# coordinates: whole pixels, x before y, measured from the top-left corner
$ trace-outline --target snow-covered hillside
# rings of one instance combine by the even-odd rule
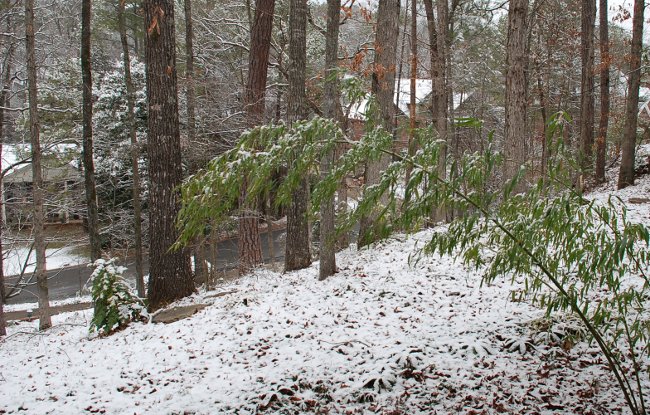
[[[44,333],[37,333],[33,322],[10,327],[9,337],[0,343],[0,413],[217,414],[289,413],[480,414],[502,413],[525,414],[607,414],[623,412],[624,402],[598,350],[583,342],[573,347],[561,337],[574,329],[570,319],[551,327],[541,319],[542,312],[525,303],[511,301],[514,288],[505,282],[482,288],[477,273],[456,264],[452,258],[426,257],[416,264],[409,264],[409,253],[430,236],[427,230],[416,235],[397,237],[370,250],[346,252],[339,257],[341,272],[325,282],[316,281],[317,267],[284,275],[263,271],[216,290],[237,292],[218,297],[205,292],[185,301],[212,303],[209,307],[189,319],[167,325],[136,324],[108,338],[92,338],[87,334],[91,311],[54,316],[55,327]]]

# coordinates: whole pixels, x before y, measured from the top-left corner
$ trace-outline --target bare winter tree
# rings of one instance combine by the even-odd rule
[[[29,127],[31,143],[32,163],[33,227],[34,245],[36,258],[35,273],[37,281],[39,329],[44,330],[52,326],[50,312],[48,285],[46,270],[46,247],[44,231],[44,194],[42,172],[42,157],[40,139],[40,126],[38,110],[37,79],[37,72],[35,56],[34,5],[34,0],[25,0],[25,9],[26,51],[27,66],[26,64],[28,87],[29,121]]]
[[[582,0],[581,29],[582,27],[581,46],[582,74],[581,79],[581,100],[580,123],[581,163],[583,178],[591,174],[593,166],[594,122],[594,40],[596,5],[595,0]]]
[[[609,37],[608,4],[607,0],[600,0],[599,3],[600,65],[600,113],[598,135],[596,142],[596,156],[595,177],[596,183],[603,183],[605,180],[605,166],[606,144],[609,120],[610,104],[610,72]]]
[[[327,7],[327,20],[325,70],[325,83],[324,100],[325,116],[338,121],[340,115],[340,99],[338,75],[338,53],[340,18],[341,0],[328,0]],[[335,254],[336,246],[334,196],[322,203],[320,213],[320,250],[319,279],[323,280],[332,275],[336,272],[336,261]],[[334,151],[324,156],[321,162],[321,174],[324,176],[328,174],[334,163]]]
[[[5,112],[4,108],[8,106],[8,99],[11,86],[11,78],[12,62],[15,51],[15,42],[7,38],[3,38],[3,44],[6,48],[6,55],[4,61],[5,63],[2,68],[2,90],[0,93],[0,159],[2,159],[2,149],[5,139]],[[4,272],[4,255],[0,255],[0,336],[6,335],[6,322],[4,312],[4,304],[6,301],[6,296]],[[4,0],[2,3],[2,10],[7,13],[5,17],[7,24],[7,33],[13,33],[14,29],[13,20],[11,17],[10,0]],[[4,220],[4,215],[0,214],[0,252],[3,252],[2,232],[5,225]],[[0,197],[0,212],[2,212],[4,200]]]
[[[101,255],[101,244],[99,234],[98,211],[97,202],[95,172],[93,156],[93,136],[92,127],[93,107],[92,84],[91,53],[91,0],[82,0],[82,6],[81,63],[83,88],[82,86],[83,116],[82,122],[83,150],[84,182],[85,189],[88,229],[92,261],[99,259]]]
[[[273,16],[275,5],[275,0],[257,0],[254,20],[251,30],[251,40],[248,65],[248,78],[245,93],[245,99],[247,122],[250,127],[261,124],[264,119],[269,56],[273,23]],[[239,250],[239,274],[244,274],[263,262],[259,225],[259,214],[254,202],[246,202],[246,185],[244,184],[241,191],[240,203],[239,234],[238,246]],[[271,232],[270,222],[268,232]]]
[[[392,133],[394,129],[395,108],[394,101],[397,49],[399,29],[400,0],[379,0],[376,29],[375,52],[373,67],[372,93],[376,98],[382,125],[388,131]],[[376,227],[376,215],[370,215],[361,219],[360,224],[358,247],[364,247],[375,241],[377,236]],[[367,186],[377,184],[382,171],[388,166],[389,160],[385,155],[379,161],[366,163],[365,182]]]
[[[187,296],[195,290],[188,251],[184,249],[176,250],[170,249],[178,237],[175,222],[179,207],[179,196],[178,191],[182,178],[175,43],[174,14],[174,5],[172,0],[145,0],[144,4],[146,36],[147,40],[145,49],[148,108],[148,150],[150,186],[149,195],[150,237],[150,272],[148,292],[149,308],[155,310],[177,299]]]
[[[633,27],[631,50],[629,58],[630,66],[630,71],[628,81],[628,92],[626,106],[625,124],[621,148],[622,152],[621,163],[618,180],[618,188],[621,189],[634,184],[635,176],[634,168],[635,158],[636,137],[638,117],[638,107],[641,67],[642,41],[645,3],[644,0],[635,0],[634,4]]]
[[[505,98],[505,140],[504,144],[505,162],[504,174],[506,180],[512,179],[517,173],[520,167],[526,160],[526,144],[527,124],[526,120],[527,102],[527,78],[526,74],[527,64],[526,46],[527,26],[528,0],[511,0],[509,4],[506,52],[507,68]]]
[[[186,98],[187,120],[187,137],[189,143],[196,143],[196,91],[194,61],[194,25],[191,0],[184,0],[185,29],[186,69]],[[200,239],[194,249],[194,268],[196,279],[207,281],[208,272],[205,252],[204,239]],[[199,167],[194,163],[190,163],[190,173],[192,173]]]
[[[288,78],[287,117],[289,124],[307,117],[306,77],[306,39],[307,5],[306,0],[290,0],[289,35],[289,59]],[[308,178],[304,178],[294,192],[287,213],[287,229],[285,251],[285,270],[290,271],[305,268],[311,264],[309,223],[307,215],[309,194],[309,185]]]
[[[437,20],[435,15],[432,0],[424,0],[425,9],[429,41],[429,50],[433,91],[431,95],[432,103],[432,116],[434,125],[439,138],[446,144],[448,137],[448,104],[447,100],[448,92],[446,72],[447,49],[445,40],[448,29],[447,16],[447,8],[442,1],[436,3],[438,11]],[[438,174],[442,178],[446,178],[446,164],[445,162],[447,150],[445,145],[440,154]],[[435,212],[431,212],[435,220],[443,220],[446,216],[444,209],[440,208]]]
[[[417,126],[416,95],[416,85],[418,61],[417,32],[417,0],[410,0],[411,7],[410,20],[411,24],[410,29],[410,47],[411,51],[410,64],[410,85],[409,116],[409,131],[408,154],[412,157],[415,153],[415,130]],[[405,183],[407,183],[410,179],[412,171],[412,166],[408,166],[406,172]]]
[[[143,299],[146,295],[144,281],[143,260],[142,225],[141,190],[139,165],[140,151],[137,138],[137,130],[135,118],[135,89],[132,78],[131,71],[131,61],[125,21],[125,0],[119,0],[118,7],[118,28],[120,35],[124,72],[124,80],[127,94],[127,120],[131,145],[132,190],[133,208],[133,220],[135,243],[136,288],[139,297]]]

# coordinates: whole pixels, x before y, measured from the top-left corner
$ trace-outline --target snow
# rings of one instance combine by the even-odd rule
[[[26,146],[14,145],[8,145],[4,144],[6,145],[2,145],[2,157],[0,163],[0,167],[2,170],[7,169],[22,160],[23,160],[19,153],[23,153],[29,150]],[[15,169],[15,167],[7,171],[9,173]]]
[[[3,269],[5,276],[19,275],[23,269],[26,274],[32,273],[35,269],[35,262],[36,258],[35,251],[30,251],[29,247],[16,246],[4,251]],[[69,247],[51,248],[46,249],[46,263],[48,269],[58,269],[71,266],[86,264],[91,261],[85,256],[75,253],[76,247]]]
[[[88,303],[92,301],[91,296],[87,293],[84,295],[80,295],[61,300],[54,301],[50,301],[50,306],[54,308],[62,306],[83,303]],[[31,303],[27,303],[9,304],[4,306],[4,311],[9,312],[27,310],[38,310],[38,303],[33,302]]]
[[[382,413],[387,414],[626,414],[623,398],[597,347],[581,340],[572,346],[562,341],[562,333],[578,330],[574,319],[564,316],[551,326],[543,319],[544,313],[517,295],[522,287],[504,280],[482,287],[479,270],[467,269],[450,257],[422,257],[416,262],[413,252],[431,238],[432,229],[408,236],[402,234],[361,252],[351,248],[337,256],[340,272],[323,282],[317,281],[317,264],[303,271],[281,274],[262,269],[247,277],[219,286],[216,292],[201,292],[179,303],[209,303],[208,307],[187,319],[166,325],[136,323],[109,337],[94,337],[87,332],[92,310],[53,316],[54,328],[39,334],[36,321],[9,326],[9,335],[0,345],[0,413],[19,412],[45,414],[89,412],[117,414],[180,413],[207,414],[290,414],[313,413],[348,414]],[[636,187],[617,193],[623,199],[650,195],[650,178],[645,176]],[[648,220],[650,203],[629,205],[635,219]],[[603,200],[614,191],[605,187],[592,196]],[[648,388],[648,375],[641,375]]]
[[[397,80],[396,83],[394,102],[402,113],[408,115],[411,95],[410,90],[410,78]],[[431,79],[416,79],[416,105],[426,104],[430,98],[433,88]],[[368,109],[368,99],[363,99],[359,102],[352,105],[349,111],[349,119],[365,120]],[[454,94],[453,98],[454,104],[454,109],[457,109],[459,106],[467,97],[460,94]]]

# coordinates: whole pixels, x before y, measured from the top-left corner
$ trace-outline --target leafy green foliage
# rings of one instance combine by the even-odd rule
[[[483,198],[476,197],[477,187],[462,188],[459,183],[448,182],[445,186],[451,186],[455,195],[447,199],[454,204],[457,200],[462,208],[473,207],[442,230],[437,231],[423,252],[460,256],[465,263],[484,270],[483,281],[489,283],[502,276],[523,280],[526,295],[547,310],[548,315],[566,311],[574,313],[603,352],[626,397],[629,406],[635,414],[644,413],[644,399],[637,362],[641,353],[649,355],[650,320],[645,305],[650,285],[647,274],[650,264],[650,241],[648,229],[642,224],[629,221],[624,203],[614,196],[602,201],[588,199],[571,187],[566,165],[572,163],[563,154],[561,143],[555,146],[558,151],[550,164],[548,177],[542,179],[525,193],[511,194],[519,177],[506,184],[500,195],[495,192],[485,194]],[[459,178],[472,178],[464,182],[477,184],[475,164],[465,162],[459,170]],[[628,360],[632,362],[632,375],[627,375],[622,362]],[[479,162],[486,159],[485,155],[475,161],[490,168],[491,163]],[[501,199],[499,204],[491,205],[485,202]]]
[[[650,356],[650,320],[644,304],[649,297],[650,233],[644,225],[630,221],[623,203],[614,196],[605,201],[589,200],[571,186],[571,168],[576,162],[565,152],[561,141],[551,141],[567,118],[560,112],[552,118],[548,129],[550,145],[548,174],[523,193],[515,193],[526,172],[523,166],[515,177],[500,186],[494,184],[504,157],[493,149],[490,136],[483,152],[465,155],[454,161],[439,160],[445,145],[430,130],[420,130],[417,135],[418,150],[413,157],[392,152],[392,136],[370,121],[364,136],[359,142],[348,142],[350,149],[342,155],[327,176],[316,185],[312,194],[312,208],[316,211],[321,203],[333,194],[341,180],[363,163],[390,154],[394,160],[382,173],[378,183],[365,188],[357,207],[340,220],[339,230],[351,228],[362,217],[373,213],[380,225],[374,230],[381,238],[396,230],[415,231],[432,222],[432,213],[441,208],[454,211],[456,219],[437,230],[416,256],[422,254],[452,255],[483,271],[483,283],[489,283],[503,276],[524,282],[523,295],[546,309],[549,316],[559,312],[572,312],[602,351],[634,414],[645,413],[638,359],[642,352]],[[244,134],[236,148],[213,161],[208,169],[188,181],[183,187],[183,207],[178,221],[183,232],[179,243],[186,243],[214,218],[224,218],[235,207],[243,177],[250,177],[250,198],[269,190],[271,173],[279,167],[293,165],[278,189],[280,203],[286,203],[297,184],[343,136],[330,120],[315,118],[289,128],[283,125],[259,127]],[[456,128],[474,128],[479,125],[475,119],[460,119]],[[411,168],[410,180],[402,188],[403,176],[407,168]],[[631,371],[622,362],[631,362]]]
[[[325,152],[332,151],[338,142],[343,139],[343,134],[335,123],[330,120],[318,117],[311,120],[296,122],[290,127],[282,124],[257,127],[244,133],[235,147],[212,160],[206,169],[189,178],[181,187],[182,205],[178,221],[181,232],[177,246],[188,243],[192,238],[203,234],[207,226],[212,224],[217,225],[226,221],[239,204],[240,190],[247,177],[247,201],[253,201],[260,195],[274,189],[276,193],[276,204],[287,205],[290,201],[291,195],[304,177],[309,175]],[[277,169],[286,169],[290,164],[292,167],[280,183],[274,183],[272,179]]]
[[[94,314],[90,326],[90,332],[96,331],[101,335],[108,335],[124,327],[133,321],[146,317],[146,311],[143,302],[133,294],[132,290],[122,277],[123,267],[115,267],[113,259],[106,261],[101,259],[94,262],[95,270],[91,276],[92,286],[92,296],[94,307]]]

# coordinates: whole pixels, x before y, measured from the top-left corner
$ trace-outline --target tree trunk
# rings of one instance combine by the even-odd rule
[[[95,173],[93,154],[93,135],[92,126],[93,108],[92,85],[91,56],[91,0],[82,0],[81,24],[82,28],[81,39],[81,63],[83,90],[82,94],[83,108],[82,124],[83,150],[84,182],[91,258],[93,262],[101,257],[101,243],[99,233],[98,212]]]
[[[599,10],[600,54],[601,58],[600,73],[600,117],[599,122],[598,137],[596,141],[596,156],[595,179],[597,183],[603,183],[605,180],[605,170],[606,144],[609,120],[610,102],[609,86],[610,82],[610,69],[608,17],[608,4],[607,0],[600,0],[599,5]]]
[[[628,81],[628,92],[626,106],[626,115],[622,143],[621,148],[622,152],[621,163],[618,180],[618,190],[634,184],[635,177],[634,176],[636,137],[638,118],[638,108],[641,66],[642,42],[644,15],[644,0],[635,0],[634,5],[633,28],[630,58],[630,73]]]
[[[177,83],[174,18],[174,6],[171,0],[144,0],[146,39],[145,51],[148,109],[148,149],[150,185],[149,196],[150,236],[150,271],[148,297],[150,310],[155,310],[173,301],[191,294],[195,291],[188,251],[184,249],[170,250],[178,235],[175,222],[179,207],[179,189],[182,179]]]
[[[272,218],[272,213],[273,207],[271,202],[270,193],[267,193],[265,200],[267,211],[266,221],[268,226],[267,231],[267,237],[268,251],[270,260],[269,262],[271,269],[275,270],[275,259],[276,261],[275,248],[273,235]]]
[[[399,26],[400,0],[379,0],[376,29],[375,50],[373,69],[372,93],[376,98],[379,109],[381,123],[386,131],[393,133],[395,125],[395,106],[394,102],[396,66]],[[376,213],[361,218],[358,242],[359,249],[376,241],[378,234],[378,226]],[[365,186],[371,186],[378,183],[382,172],[386,169],[390,161],[389,156],[383,156],[379,161],[367,163],[365,173]]]
[[[306,37],[307,7],[306,0],[290,0],[289,33],[289,57],[288,80],[287,117],[289,124],[305,118],[307,114],[306,105]],[[294,192],[287,213],[287,233],[285,251],[285,272],[305,268],[311,264],[309,224],[307,214],[309,195],[309,179],[305,177]]]
[[[580,124],[581,160],[581,168],[584,180],[592,172],[593,166],[594,122],[594,38],[596,7],[595,0],[582,0],[581,30],[582,28],[581,45],[582,73],[581,80],[581,101]]]
[[[121,41],[123,57],[125,83],[127,94],[127,121],[131,145],[131,159],[133,180],[132,187],[132,194],[134,214],[135,254],[136,278],[136,286],[138,295],[141,299],[146,297],[143,266],[142,227],[141,191],[139,167],[140,148],[138,144],[135,119],[135,93],[131,74],[130,61],[130,53],[126,31],[125,18],[125,0],[119,0],[118,7],[118,26]]]
[[[506,53],[507,66],[505,100],[505,134],[504,151],[505,157],[504,180],[510,180],[515,176],[521,166],[526,162],[525,145],[527,130],[526,125],[527,97],[527,83],[526,70],[527,65],[526,48],[528,0],[511,0],[509,5]],[[523,190],[524,186],[520,184],[516,189]]]
[[[36,259],[35,273],[37,285],[39,312],[38,310],[39,324],[39,330],[44,330],[51,327],[51,321],[49,301],[48,284],[46,272],[46,245],[44,231],[44,195],[42,174],[40,136],[40,126],[38,110],[37,81],[35,54],[34,9],[34,0],[25,0],[26,55],[27,63],[26,67],[28,82],[29,125],[31,142],[32,159],[33,215],[33,230]]]
[[[542,180],[546,180],[546,176],[548,164],[548,152],[547,131],[547,105],[540,65],[538,62],[537,89],[540,102],[541,114],[543,126],[542,139],[542,152],[540,166],[540,173],[542,177]]]
[[[4,258],[2,237],[4,224],[4,219],[2,214],[0,214],[0,336],[6,335],[6,323],[4,313],[4,305],[6,301],[6,294],[4,272],[3,262]],[[0,105],[3,107],[7,106],[7,101],[8,91],[10,87],[10,63],[13,58],[13,44],[10,44],[5,66],[3,69],[5,74],[2,91],[0,94]],[[0,161],[2,158],[2,153],[4,141],[4,109],[0,107]],[[3,204],[4,202],[3,197],[0,196],[0,212],[2,212]],[[4,178],[0,177],[0,183]]]
[[[192,11],[192,4],[191,0],[184,0],[185,32],[186,72],[186,98],[187,120],[187,136],[188,142],[192,147],[196,141],[196,95],[194,73],[193,22]],[[193,249],[194,269],[195,281],[205,281],[207,287],[209,287],[208,280],[206,259],[204,253],[204,244],[205,238],[197,239],[197,244]],[[196,172],[199,167],[194,163],[190,163],[190,173]]]
[[[186,53],[186,88],[187,110],[187,122],[188,140],[191,144],[195,141],[196,133],[196,118],[195,114],[196,110],[196,98],[194,76],[194,65],[193,32],[192,5],[191,0],[184,0],[185,27],[186,29],[185,37]]]
[[[3,70],[4,77],[0,97],[0,159],[2,159],[2,148],[4,141],[4,134],[5,114],[4,107],[8,107],[8,99],[11,88],[11,72],[12,62],[14,57],[15,45],[14,40],[7,40],[7,53]],[[6,295],[3,260],[5,255],[0,255],[0,336],[6,335],[6,322],[4,314],[4,305],[6,302]],[[0,196],[0,253],[4,252],[3,251],[2,234],[4,226],[4,216],[2,214],[4,199]],[[5,17],[7,20],[7,29],[8,33],[13,33],[15,29],[11,15],[7,14]],[[3,0],[3,6],[4,10],[8,10],[11,6],[9,0]],[[0,189],[2,189],[2,181],[4,177],[0,176]]]
[[[327,9],[327,26],[325,60],[325,85],[324,98],[325,116],[338,122],[340,109],[338,70],[338,52],[341,0],[328,0]],[[336,248],[335,219],[334,196],[322,203],[320,214],[320,249],[319,280],[323,280],[336,273],[336,260],[335,256]],[[321,159],[321,177],[326,177],[334,165],[334,149]]]
[[[254,20],[251,32],[251,45],[249,54],[248,77],[245,93],[245,102],[248,127],[253,127],[264,122],[266,89],[268,72],[268,66],[275,0],[257,0]],[[257,210],[255,201],[246,201],[247,187],[246,181],[242,186],[240,198],[239,235],[238,245],[239,253],[239,275],[246,273],[263,262],[259,224],[259,214]]]
[[[448,125],[448,108],[446,80],[445,74],[446,68],[445,52],[446,48],[444,40],[448,25],[444,22],[438,24],[434,15],[432,0],[424,0],[429,38],[429,45],[432,85],[433,90],[432,97],[432,118],[439,139],[442,143],[438,164],[437,174],[441,179],[446,179],[446,164]],[[432,212],[432,222],[444,220],[446,216],[444,207],[439,207],[436,211]],[[446,20],[445,8],[439,19]],[[439,8],[444,5],[437,4]],[[440,27],[443,31],[439,32]]]
[[[259,224],[260,215],[256,207],[256,200],[246,200],[248,180],[244,180],[240,193],[239,204],[238,244],[239,260],[238,269],[239,275],[243,275],[249,272],[263,262]]]
[[[416,90],[417,68],[418,63],[417,54],[417,0],[411,0],[411,23],[410,44],[411,48],[410,77],[410,90],[409,113],[409,130],[408,153],[410,157],[414,156],[416,148],[415,137],[415,130],[417,126],[416,97]],[[410,180],[412,170],[412,166],[408,165],[405,177],[405,185],[407,185]]]

